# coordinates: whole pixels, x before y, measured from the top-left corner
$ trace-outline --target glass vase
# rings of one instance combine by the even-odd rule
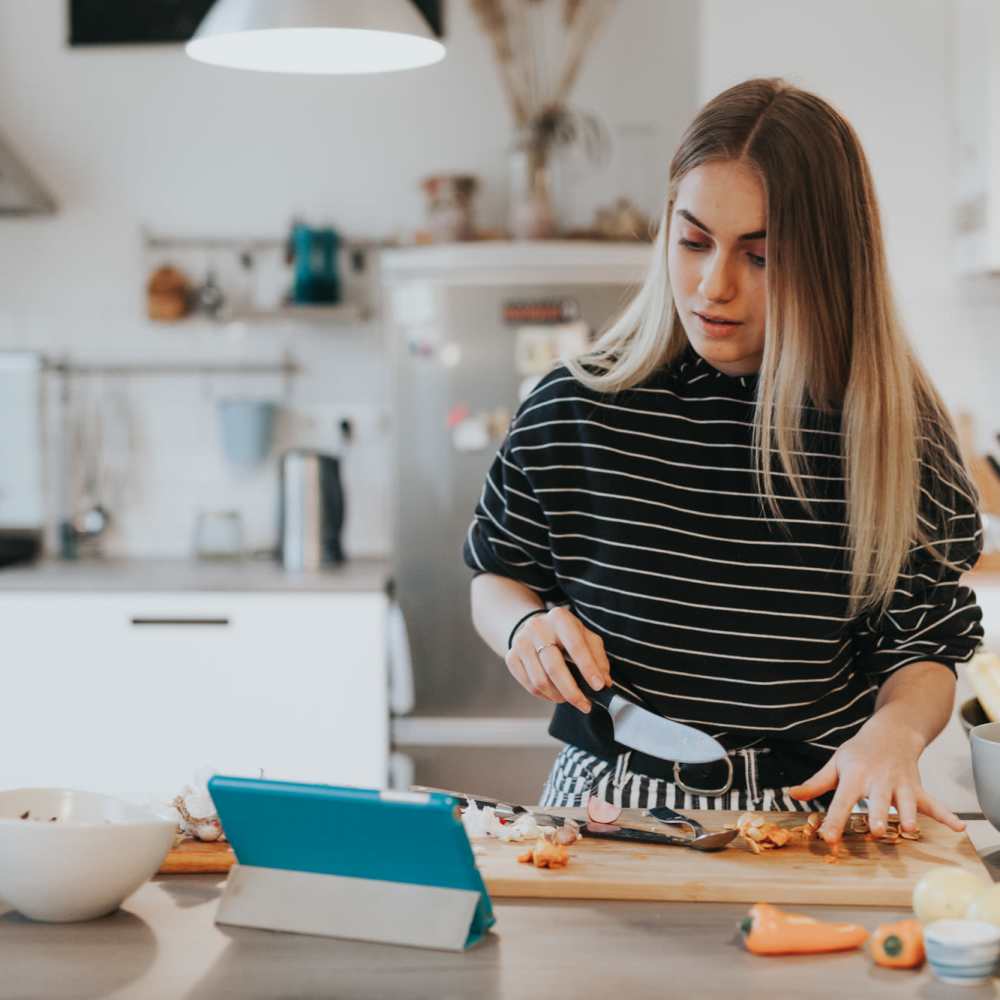
[[[543,239],[556,237],[560,231],[557,209],[556,173],[551,148],[545,147],[519,136],[515,141],[509,154],[509,183],[508,228],[513,239]]]

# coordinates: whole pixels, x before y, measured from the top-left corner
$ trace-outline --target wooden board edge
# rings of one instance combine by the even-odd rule
[[[157,872],[158,875],[171,874],[226,874],[235,862],[235,857],[229,844],[224,842],[210,842],[202,843],[188,839],[169,851]]]
[[[166,860],[157,871],[156,875],[187,874],[228,874],[233,862],[227,863],[214,859],[202,863],[189,861],[173,863]]]
[[[900,891],[888,892],[876,899],[858,898],[856,887],[825,887],[819,892],[815,886],[806,889],[791,885],[760,884],[730,885],[724,897],[719,893],[693,890],[682,883],[666,885],[632,886],[583,884],[565,881],[558,886],[545,886],[528,882],[486,878],[485,882],[488,893],[493,899],[594,900],[662,902],[743,903],[749,905],[764,901],[779,905],[831,905],[911,910],[912,890],[908,887],[900,887]],[[547,892],[539,891],[544,888],[552,890]],[[562,876],[561,871],[552,877]]]

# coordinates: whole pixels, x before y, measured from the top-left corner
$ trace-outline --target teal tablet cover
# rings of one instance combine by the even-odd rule
[[[439,793],[403,795],[375,790],[214,775],[207,786],[237,861],[245,865],[477,891],[479,900],[465,947],[474,944],[495,922],[490,901],[459,814],[459,800]]]

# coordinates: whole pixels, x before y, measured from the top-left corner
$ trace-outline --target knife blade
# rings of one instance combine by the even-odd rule
[[[581,690],[591,702],[604,708],[611,716],[616,741],[657,758],[685,763],[706,763],[725,758],[727,753],[724,747],[710,735],[696,728],[669,720],[651,711],[640,703],[632,694],[619,687],[615,690],[604,688],[594,691],[575,665],[567,659],[567,666]]]
[[[555,826],[563,826],[567,818],[546,813],[542,810],[492,799],[487,797],[469,793],[428,786],[412,785],[409,790],[416,792],[426,792],[447,795],[475,804],[479,808],[489,807],[515,816],[526,815],[531,815],[538,819],[542,819]]]

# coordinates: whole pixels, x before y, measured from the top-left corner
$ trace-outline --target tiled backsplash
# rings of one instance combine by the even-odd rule
[[[69,420],[74,423],[99,400],[118,428],[106,436],[106,465],[111,471],[104,501],[113,518],[103,546],[107,555],[183,557],[193,554],[196,518],[201,511],[237,510],[242,518],[247,550],[273,548],[277,539],[278,457],[286,447],[312,447],[341,456],[347,508],[343,545],[349,556],[385,554],[389,548],[389,418],[387,410],[387,368],[380,327],[370,324],[353,328],[274,334],[253,330],[254,342],[241,344],[240,360],[271,360],[287,348],[303,370],[287,382],[283,376],[182,375],[75,377],[70,380]],[[235,467],[224,455],[218,412],[218,401],[229,398],[270,400],[280,405],[272,454],[257,467]],[[46,376],[47,487],[50,551],[57,551],[56,532],[63,490],[61,376]],[[349,419],[352,429],[351,441],[344,442],[338,424]]]

